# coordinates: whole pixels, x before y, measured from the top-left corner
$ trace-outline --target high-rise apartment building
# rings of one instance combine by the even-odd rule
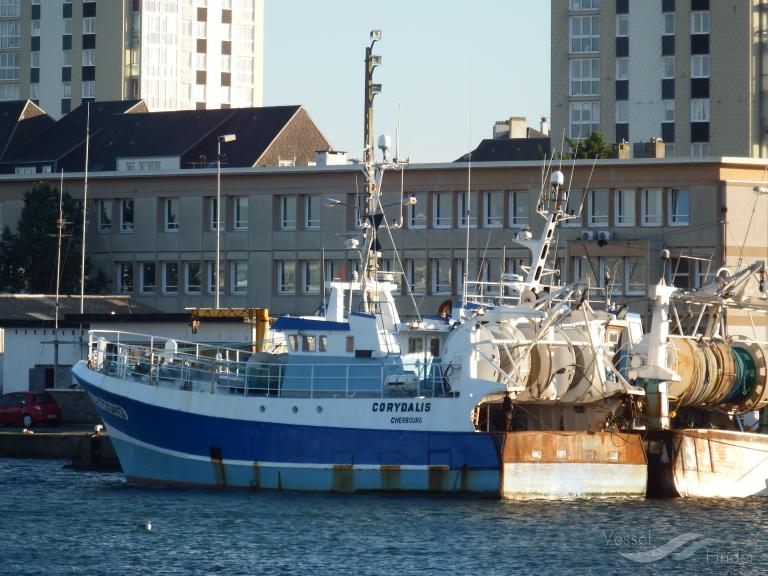
[[[250,107],[262,105],[263,55],[263,0],[5,0],[0,0],[0,100],[32,99],[55,118],[69,112],[85,100],[144,99],[151,111],[203,108]]]
[[[766,46],[768,3],[760,0],[552,0],[552,102],[552,137],[559,141],[562,134],[573,138],[586,137],[593,131],[601,131],[608,142],[647,142],[654,138],[664,139],[667,156],[764,156],[766,152],[768,52]]]

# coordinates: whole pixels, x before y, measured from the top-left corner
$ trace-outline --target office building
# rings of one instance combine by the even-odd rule
[[[107,2],[87,0],[0,0],[0,100],[30,99],[57,119],[85,101],[133,100],[144,99],[150,111],[261,106],[263,87],[263,0],[111,0]]]
[[[765,77],[767,4],[759,0],[551,0],[552,51],[551,56],[552,99],[551,121],[553,138],[559,141],[561,133],[573,139],[586,137],[593,131],[603,132],[606,142],[646,143],[657,137],[666,142],[666,156],[692,157],[715,156],[763,157],[766,153],[768,118]]]

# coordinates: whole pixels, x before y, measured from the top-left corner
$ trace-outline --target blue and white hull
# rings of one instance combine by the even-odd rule
[[[108,430],[126,476],[135,482],[255,489],[325,491],[419,491],[473,493],[498,496],[500,488],[500,435],[466,430],[451,431],[439,430],[441,422],[470,422],[464,401],[451,397],[387,399],[369,398],[326,399],[308,398],[238,397],[143,385],[88,369],[84,362],[73,368],[76,378],[91,397]]]

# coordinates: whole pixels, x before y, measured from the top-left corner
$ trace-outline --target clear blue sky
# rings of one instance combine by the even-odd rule
[[[382,65],[374,72],[374,81],[383,83],[383,92],[375,98],[375,136],[385,132],[395,140],[397,108],[400,104],[400,155],[414,162],[450,162],[492,135],[493,122],[513,116],[527,116],[530,126],[537,127],[541,116],[550,116],[550,0],[394,0],[378,2],[367,0],[265,0],[265,105],[302,104],[335,148],[346,151],[353,157],[361,157],[363,133],[364,56],[371,28],[383,30],[382,40],[375,45],[373,52],[383,57]]]

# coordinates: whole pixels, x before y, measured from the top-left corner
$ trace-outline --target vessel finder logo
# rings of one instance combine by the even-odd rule
[[[617,533],[613,531],[602,531],[607,545],[620,548],[633,547],[651,547],[641,551],[629,552],[619,552],[620,555],[629,560],[638,563],[649,563],[656,562],[665,558],[671,558],[678,561],[687,559],[706,546],[717,543],[716,541],[697,533],[688,533],[677,536],[657,546],[652,547],[654,543],[650,531],[641,535],[626,535]]]

